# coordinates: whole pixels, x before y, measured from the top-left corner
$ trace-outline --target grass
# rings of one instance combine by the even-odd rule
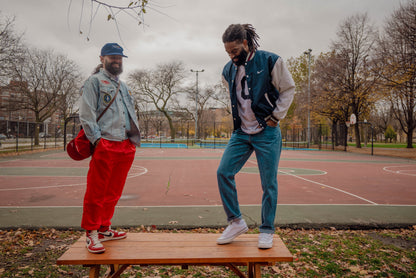
[[[416,226],[412,228],[384,230],[339,230],[333,229],[311,230],[277,229],[276,233],[280,236],[294,256],[294,263],[278,263],[274,265],[262,267],[262,277],[416,277]],[[81,231],[48,229],[30,230],[20,229],[16,230],[0,230],[0,277],[88,277],[88,269],[81,266],[56,266],[56,259],[64,253],[66,249],[82,235]],[[227,268],[219,266],[190,266],[188,270],[182,269],[178,266],[131,266],[121,277],[125,278],[140,277],[237,277]],[[143,233],[147,232],[162,233],[166,232],[187,233],[221,233],[222,229],[166,230],[159,230],[152,228],[139,227],[126,230],[131,233]],[[258,229],[250,229],[249,233],[258,233]]]
[[[388,143],[374,142],[373,145],[374,148],[400,148],[398,149],[406,148],[408,144],[404,143]],[[356,145],[356,143],[350,142],[349,141],[348,146],[355,147]],[[371,142],[367,142],[367,147],[371,147]],[[416,148],[416,144],[413,144],[413,148]],[[364,143],[361,143],[361,146],[364,147]]]

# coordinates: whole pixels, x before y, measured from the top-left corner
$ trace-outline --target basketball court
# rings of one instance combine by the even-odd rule
[[[328,151],[315,151],[283,150],[279,166],[278,182],[279,186],[278,204],[300,206],[331,205],[372,206],[404,206],[416,213],[416,161],[404,159]],[[124,208],[151,207],[221,207],[221,201],[217,186],[216,173],[223,151],[222,149],[172,149],[138,148],[132,168],[129,174],[123,194],[118,206]],[[50,151],[41,153],[0,159],[0,208],[8,210],[15,208],[82,207],[88,169],[89,159],[81,162],[71,160],[64,151]],[[236,177],[240,206],[260,206],[262,193],[255,155],[253,155]]]

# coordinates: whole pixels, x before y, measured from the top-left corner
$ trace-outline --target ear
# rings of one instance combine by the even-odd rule
[[[249,52],[248,42],[245,38],[243,41],[243,47],[246,52]]]

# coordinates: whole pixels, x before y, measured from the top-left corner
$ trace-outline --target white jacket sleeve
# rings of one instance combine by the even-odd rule
[[[273,117],[279,120],[283,119],[286,115],[289,108],[293,100],[295,91],[295,84],[293,79],[282,58],[280,56],[275,64],[271,73],[272,83],[279,92],[279,98],[276,102],[276,107],[273,112]]]

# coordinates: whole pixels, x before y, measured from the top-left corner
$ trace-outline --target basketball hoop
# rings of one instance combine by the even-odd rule
[[[353,125],[356,124],[357,119],[355,114],[351,114],[349,123],[351,124],[349,125]]]

